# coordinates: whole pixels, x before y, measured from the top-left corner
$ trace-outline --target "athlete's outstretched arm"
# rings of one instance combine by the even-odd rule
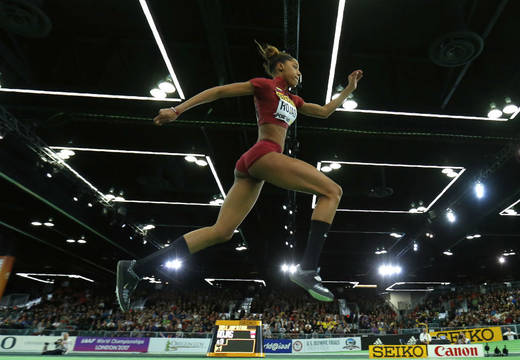
[[[347,86],[340,94],[336,99],[332,100],[324,106],[312,103],[305,103],[297,110],[301,113],[308,116],[319,118],[327,118],[334,112],[337,107],[341,105],[346,98],[357,88],[357,83],[363,76],[362,70],[356,70],[350,74],[348,78],[349,82]]]
[[[161,125],[176,120],[180,114],[196,106],[206,103],[212,102],[222,98],[244,96],[254,94],[254,86],[248,81],[246,82],[235,83],[214,87],[201,92],[175,107],[175,110],[171,108],[166,108],[160,109],[159,114],[154,119],[154,123],[157,125]]]

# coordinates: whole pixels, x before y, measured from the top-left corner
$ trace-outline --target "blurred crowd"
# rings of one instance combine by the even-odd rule
[[[403,328],[415,328],[419,322],[441,327],[457,327],[481,325],[504,325],[520,323],[520,311],[519,306],[520,290],[498,290],[485,293],[475,292],[449,293],[430,296],[412,310],[399,313],[393,310],[382,297],[375,295],[345,294],[344,299],[328,303],[319,302],[302,292],[294,293],[263,289],[247,295],[237,290],[210,288],[183,293],[175,292],[156,292],[146,298],[142,305],[127,313],[120,312],[114,298],[107,296],[95,296],[89,291],[74,291],[64,288],[56,291],[50,300],[45,300],[30,308],[8,309],[0,310],[0,329],[31,329],[31,334],[40,334],[48,330],[85,331],[154,332],[175,333],[177,337],[187,333],[202,333],[211,332],[217,319],[261,319],[264,323],[264,337],[287,337],[353,334],[363,332],[379,334],[392,334]]]

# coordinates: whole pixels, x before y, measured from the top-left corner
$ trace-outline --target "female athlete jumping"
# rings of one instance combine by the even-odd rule
[[[334,295],[321,284],[321,279],[317,271],[320,254],[342,194],[341,187],[314,167],[302,161],[282,154],[287,129],[296,119],[298,113],[317,118],[328,118],[356,87],[363,74],[361,70],[354,71],[348,77],[348,85],[338,97],[323,106],[306,102],[300,97],[290,93],[289,89],[297,86],[301,77],[298,60],[270,45],[262,46],[257,43],[260,53],[265,60],[264,68],[273,79],[257,78],[244,82],[214,87],[204,91],[175,107],[161,109],[153,121],[157,126],[174,121],[184,112],[196,106],[223,98],[240,96],[253,95],[258,125],[258,139],[256,144],[240,157],[236,164],[234,182],[221,208],[215,224],[188,233],[178,238],[168,247],[160,250],[140,260],[124,260],[118,262],[117,273],[116,294],[122,311],[129,310],[131,303],[131,295],[148,266],[153,263],[163,263],[175,257],[181,259],[208,247],[231,239],[236,228],[240,225],[255,203],[265,181],[285,189],[314,194],[318,196],[317,204],[312,214],[310,230],[307,244],[303,258],[295,272],[289,276],[292,281],[305,289],[315,298],[322,301],[333,301]]]

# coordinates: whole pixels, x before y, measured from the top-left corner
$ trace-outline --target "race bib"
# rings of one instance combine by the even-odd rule
[[[296,120],[297,116],[297,109],[294,103],[289,96],[286,95],[279,91],[275,91],[276,95],[278,96],[279,100],[278,106],[276,112],[274,113],[274,117],[279,120],[283,121],[290,125]]]

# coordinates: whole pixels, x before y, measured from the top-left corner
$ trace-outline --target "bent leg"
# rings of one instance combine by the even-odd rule
[[[264,180],[274,185],[285,189],[314,194],[318,196],[317,204],[312,215],[312,220],[318,220],[331,224],[333,219],[338,205],[342,195],[342,188],[332,180],[311,165],[300,160],[292,158],[276,152],[271,152],[258,159],[249,169],[249,173],[256,178]]]
[[[256,202],[265,181],[258,180],[248,177],[236,176],[235,181],[228,194],[221,208],[217,219],[214,225],[195,230],[184,235],[190,252],[192,254],[212,245],[230,240],[233,235],[235,229],[241,224]]]

